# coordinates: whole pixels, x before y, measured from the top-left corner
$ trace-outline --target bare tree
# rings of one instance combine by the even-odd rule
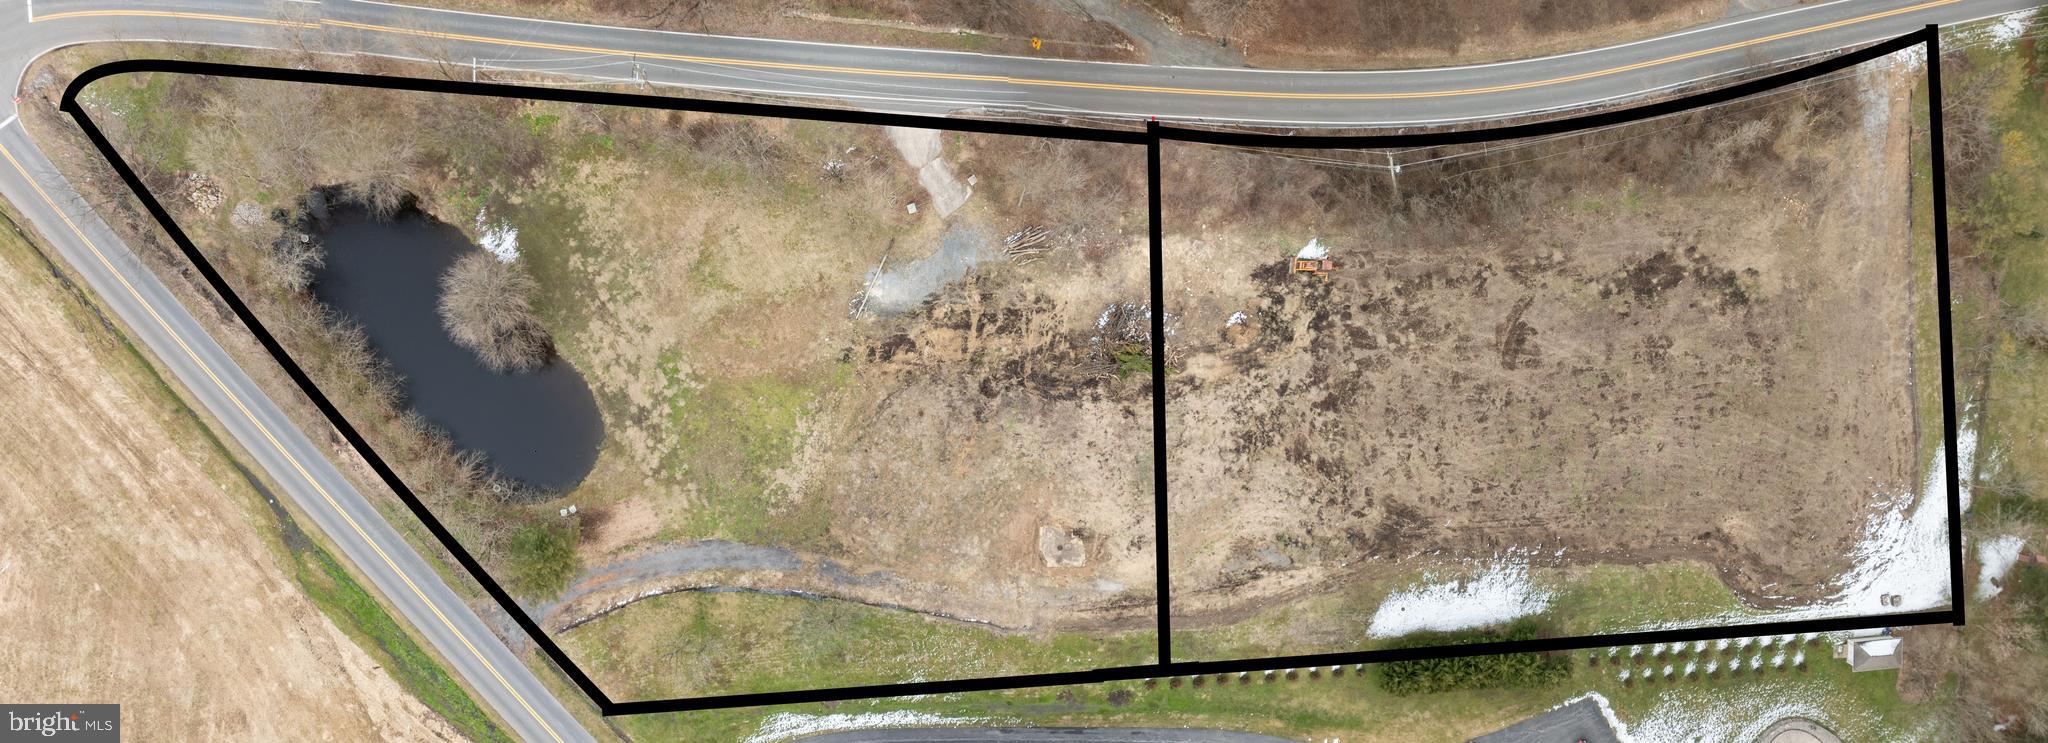
[[[305,291],[312,284],[315,273],[324,266],[324,247],[310,236],[295,230],[288,230],[274,240],[261,265],[262,276],[266,282],[295,293]]]
[[[410,205],[411,197],[407,190],[389,178],[373,178],[349,183],[343,189],[343,198],[365,210],[374,219],[381,222],[388,222]]]
[[[282,50],[295,56],[298,64],[311,67],[316,54],[323,46],[323,29],[318,5],[288,0],[272,0],[269,13],[276,22],[271,28],[272,48]]]
[[[537,287],[533,279],[514,264],[502,262],[489,253],[477,252],[463,256],[442,276],[439,310],[445,328],[456,342],[476,353],[485,366],[500,373],[530,371],[546,363],[553,349],[551,339],[541,326],[531,306],[530,297]]]
[[[664,5],[657,7],[650,6],[636,10],[620,9],[652,28],[670,29],[681,28],[703,31],[703,15],[709,0],[669,0]],[[636,5],[631,3],[621,3],[627,6]]]
[[[757,172],[773,167],[778,157],[779,143],[775,134],[760,127],[745,123],[720,121],[710,123],[705,128],[701,145],[708,152]]]

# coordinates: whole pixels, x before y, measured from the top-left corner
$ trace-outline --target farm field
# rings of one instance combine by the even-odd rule
[[[204,738],[312,738],[323,736],[425,741],[506,740],[493,720],[321,545],[310,540],[237,465],[209,430],[82,290],[68,282],[27,237],[12,211],[0,212],[0,316],[0,419],[8,444],[0,450],[0,498],[10,517],[0,524],[0,619],[10,650],[0,657],[0,693],[12,699],[118,700],[130,729],[182,730]]]

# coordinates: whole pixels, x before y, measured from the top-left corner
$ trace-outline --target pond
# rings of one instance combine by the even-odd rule
[[[361,325],[373,350],[399,374],[404,403],[448,434],[457,448],[480,453],[500,475],[546,491],[564,492],[579,484],[594,466],[604,425],[592,392],[576,369],[557,357],[534,372],[499,374],[482,365],[473,352],[456,344],[443,329],[437,309],[440,275],[462,255],[479,249],[459,230],[412,209],[387,222],[376,221],[359,208],[336,207],[316,231],[326,248],[325,267],[316,274],[312,290],[320,301]]]

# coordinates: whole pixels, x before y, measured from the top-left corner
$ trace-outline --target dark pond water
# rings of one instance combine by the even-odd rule
[[[325,267],[317,276],[312,290],[320,300],[361,324],[374,350],[402,377],[402,393],[412,408],[450,435],[456,447],[481,453],[502,475],[545,490],[564,491],[581,482],[595,463],[604,428],[594,397],[578,371],[558,358],[534,373],[495,374],[445,333],[436,310],[439,276],[463,254],[479,250],[458,229],[411,210],[391,222],[376,222],[359,210],[337,207],[319,231],[327,252]]]

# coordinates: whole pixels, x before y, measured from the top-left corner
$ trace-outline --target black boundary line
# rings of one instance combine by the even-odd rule
[[[1157,594],[1156,638],[1156,663],[1168,665],[1172,663],[1171,646],[1170,569],[1168,527],[1168,470],[1166,438],[1167,402],[1166,390],[1164,286],[1161,171],[1162,147],[1159,137],[1161,127],[1156,118],[1147,121],[1145,130],[1150,140],[1147,146],[1147,186],[1150,324],[1150,335],[1154,349],[1151,377],[1153,448],[1155,590]]]
[[[1672,100],[1558,120],[1486,129],[1421,134],[1313,136],[1263,135],[1168,127],[1149,120],[1144,132],[685,98],[171,60],[141,59],[110,62],[83,72],[67,87],[60,104],[234,314],[351,445],[466,570],[606,716],[1059,686],[1196,674],[1246,672],[1509,653],[1546,652],[1660,642],[1676,642],[1963,622],[1959,471],[1949,281],[1939,75],[1938,27],[1931,25],[1891,40],[1789,71]],[[1154,364],[1155,534],[1159,607],[1158,663],[1063,672],[618,702],[609,698],[461,546],[294,361],[185,234],[76,100],[85,85],[112,75],[155,72],[677,110],[1141,145],[1148,148],[1152,329],[1155,344],[1163,334],[1163,227],[1160,222],[1160,148],[1164,140],[1272,148],[1440,146],[1559,134],[1639,120],[1705,107],[1824,75],[1924,43],[1927,53],[1936,240],[1936,266],[1947,463],[1951,607],[1942,610],[1408,648],[1396,648],[1241,659],[1172,662],[1166,550],[1163,364]]]
[[[1952,623],[1959,626],[1965,624],[1965,594],[1961,496],[1956,381],[1953,370],[1953,341],[1946,189],[1939,32],[1938,25],[1928,25],[1925,30],[1928,65],[1927,70],[1933,223],[1935,238],[1936,301],[1938,308],[1940,372],[1942,387],[1945,440],[1945,482],[1948,499],[1948,545],[1950,553],[1950,584]]]
[[[1752,80],[1681,97],[1578,116],[1491,128],[1414,134],[1346,135],[1271,135],[1179,127],[1162,127],[1161,139],[1216,145],[1271,148],[1347,148],[1426,147],[1479,143],[1567,133],[1646,119],[1706,107],[1793,84],[1868,62],[1925,42],[1928,34],[1924,29],[1804,66]]]
[[[90,140],[216,292],[252,334],[386,484],[391,487],[437,539],[527,633],[541,639],[547,636],[516,602],[453,537],[356,430],[285,350],[201,253],[76,102],[76,87],[67,91],[59,108],[75,118]],[[550,641],[541,646],[602,708],[612,701]]]

